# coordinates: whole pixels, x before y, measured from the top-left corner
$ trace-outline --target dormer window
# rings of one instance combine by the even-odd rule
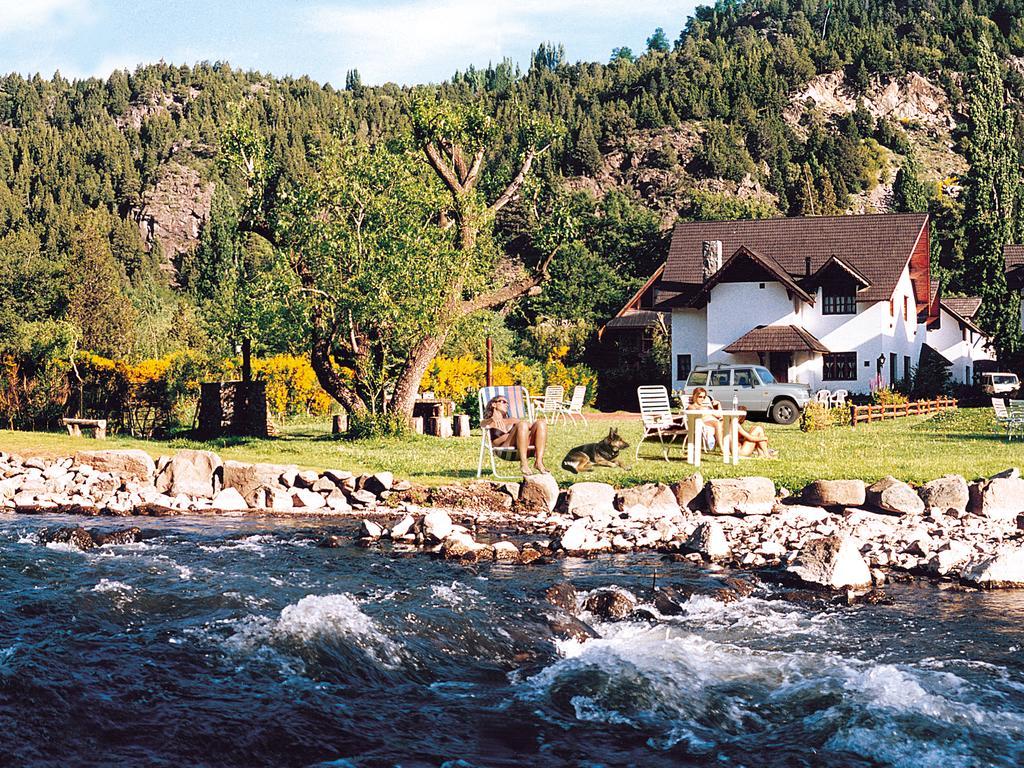
[[[852,283],[843,284],[825,284],[822,288],[823,299],[822,308],[823,315],[839,315],[856,314],[857,310],[856,287]]]

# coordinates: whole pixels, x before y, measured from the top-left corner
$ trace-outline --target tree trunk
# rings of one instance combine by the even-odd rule
[[[327,393],[341,404],[351,414],[364,414],[367,409],[362,399],[350,388],[345,380],[337,371],[334,366],[331,353],[332,341],[332,335],[326,332],[317,321],[313,321],[312,329],[311,364],[321,386]]]
[[[436,335],[429,336],[418,342],[411,352],[409,358],[398,379],[391,402],[391,412],[402,414],[407,420],[411,420],[416,397],[420,383],[427,369],[440,351],[447,337],[447,332]]]

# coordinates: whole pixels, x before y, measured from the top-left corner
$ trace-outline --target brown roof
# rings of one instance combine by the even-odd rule
[[[812,305],[815,303],[814,298],[810,295],[793,280],[782,266],[772,257],[757,253],[744,246],[740,246],[723,264],[721,268],[707,280],[697,293],[689,302],[691,306],[704,306],[713,287],[719,283],[725,278],[732,267],[744,260],[751,261],[784,285],[788,290],[797,295],[804,301]]]
[[[830,353],[829,349],[814,336],[799,326],[787,325],[771,326],[759,326],[745,334],[723,349],[728,353],[755,352],[807,352]]]
[[[972,319],[980,307],[981,299],[977,297],[948,297],[941,300],[942,305],[961,317],[965,319]]]
[[[742,246],[760,255],[774,259],[792,277],[801,278],[807,275],[808,258],[811,275],[834,256],[855,269],[870,284],[858,293],[858,301],[886,301],[891,298],[897,283],[928,223],[928,214],[876,214],[851,216],[779,218],[772,219],[678,223],[674,230],[663,278],[664,283],[702,284],[702,241],[722,241],[723,253],[734,253]],[[663,301],[670,297],[662,295],[658,300]]]
[[[646,310],[637,310],[618,315],[607,322],[603,329],[632,329],[653,327],[660,325],[667,329],[667,313],[658,311]]]
[[[1004,255],[1007,271],[1019,266],[1024,265],[1024,245],[1018,244],[1008,244],[1004,246]]]

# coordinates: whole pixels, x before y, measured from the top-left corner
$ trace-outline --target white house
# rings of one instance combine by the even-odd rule
[[[816,388],[845,388],[853,392],[867,392],[875,380],[890,385],[909,378],[927,342],[959,371],[985,353],[978,327],[939,300],[937,285],[930,280],[929,223],[927,214],[882,214],[876,215],[679,223],[675,228],[666,262],[653,286],[652,309],[671,312],[673,387],[682,387],[691,367],[705,363],[757,363],[767,366],[778,380],[801,382]],[[970,340],[958,329],[968,323]]]
[[[975,323],[973,319],[981,303],[978,297],[955,298],[951,297],[939,300],[939,316],[927,326],[927,344],[944,358],[950,365],[950,374],[954,382],[968,384],[972,383],[975,369],[980,361],[994,361],[994,355],[987,336]]]

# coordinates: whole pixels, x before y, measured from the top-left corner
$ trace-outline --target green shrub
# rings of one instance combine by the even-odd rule
[[[804,408],[801,415],[800,424],[801,431],[808,432],[822,430],[830,428],[836,424],[835,416],[832,409],[823,403],[813,402],[809,402]]]
[[[872,403],[876,405],[901,405],[909,402],[907,396],[889,387],[885,387],[875,390],[872,396]]]
[[[349,428],[346,436],[351,439],[376,439],[385,437],[406,436],[410,431],[410,427],[401,414],[389,413],[367,413],[363,415],[351,415],[349,421]]]

